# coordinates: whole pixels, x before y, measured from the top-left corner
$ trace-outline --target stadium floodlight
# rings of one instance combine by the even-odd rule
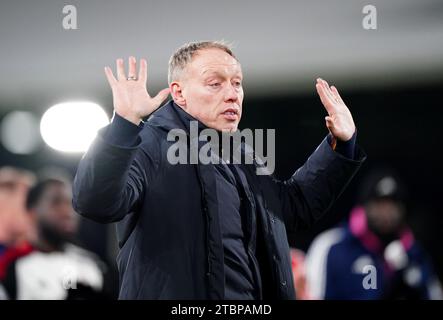
[[[57,104],[49,108],[42,117],[40,124],[40,131],[44,142],[54,149],[64,152],[85,152],[96,136],[98,130],[109,123],[109,119],[103,108],[96,103],[83,101],[77,102],[66,102]]]
[[[36,152],[41,143],[41,139],[39,134],[38,121],[37,117],[33,113],[26,111],[12,111],[5,116],[2,120],[1,127],[1,135],[2,145],[11,153],[23,155],[28,155]]]

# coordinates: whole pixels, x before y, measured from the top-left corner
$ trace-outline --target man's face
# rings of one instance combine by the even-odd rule
[[[48,186],[37,207],[36,208],[39,225],[43,224],[47,227],[49,227],[60,236],[68,238],[74,235],[77,229],[77,225],[78,219],[74,212],[71,204],[72,196],[70,188],[62,184],[53,184]]]
[[[242,76],[241,66],[237,60],[222,50],[210,48],[198,51],[194,56],[192,60],[183,71],[179,81],[170,83],[172,91],[175,83],[181,90],[181,99],[174,99],[184,110],[207,126],[220,131],[229,132],[236,131],[241,118],[243,97]]]
[[[22,240],[26,237],[29,228],[29,224],[25,206],[26,197],[31,183],[25,179],[18,181],[14,181],[13,186],[7,187],[0,186],[0,222],[4,230],[2,241],[10,245],[13,245]]]
[[[368,222],[379,234],[390,234],[398,232],[404,217],[404,207],[401,203],[388,199],[379,199],[370,201],[366,206]]]

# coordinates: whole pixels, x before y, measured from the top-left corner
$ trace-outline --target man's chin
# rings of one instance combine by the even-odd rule
[[[224,125],[220,126],[221,127],[216,129],[224,133],[232,133],[236,131],[237,131],[238,127],[238,123],[229,123]]]
[[[224,133],[235,133],[233,132],[237,131],[237,126],[229,128],[224,128],[218,131],[220,131]]]

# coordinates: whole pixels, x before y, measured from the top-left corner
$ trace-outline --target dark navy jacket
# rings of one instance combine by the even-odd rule
[[[225,290],[224,261],[217,203],[214,165],[192,164],[171,165],[167,160],[168,149],[174,142],[166,139],[169,130],[179,128],[186,130],[174,109],[173,104],[169,102],[154,113],[147,121],[134,142],[133,147],[125,147],[109,143],[106,139],[106,132],[110,126],[103,128],[80,162],[73,186],[73,204],[76,211],[86,217],[102,223],[117,222],[120,250],[117,260],[120,273],[120,299],[223,299]],[[287,232],[294,232],[298,224],[309,226],[318,220],[331,206],[357,171],[365,157],[362,151],[357,147],[354,161],[332,150],[326,138],[299,170],[287,181],[278,181],[270,175],[256,175],[256,163],[242,166],[252,192],[250,201],[256,204],[257,227],[262,235],[263,256],[259,258],[262,263],[262,280],[263,298],[282,299],[291,299],[295,297],[292,278]]]

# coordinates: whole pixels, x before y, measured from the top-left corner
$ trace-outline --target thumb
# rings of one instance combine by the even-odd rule
[[[153,99],[154,102],[157,107],[161,105],[161,104],[168,96],[170,92],[170,89],[168,88],[164,88],[166,89],[162,89]]]
[[[334,125],[333,120],[330,116],[326,116],[325,118],[326,122],[326,127],[331,131],[333,129]]]

